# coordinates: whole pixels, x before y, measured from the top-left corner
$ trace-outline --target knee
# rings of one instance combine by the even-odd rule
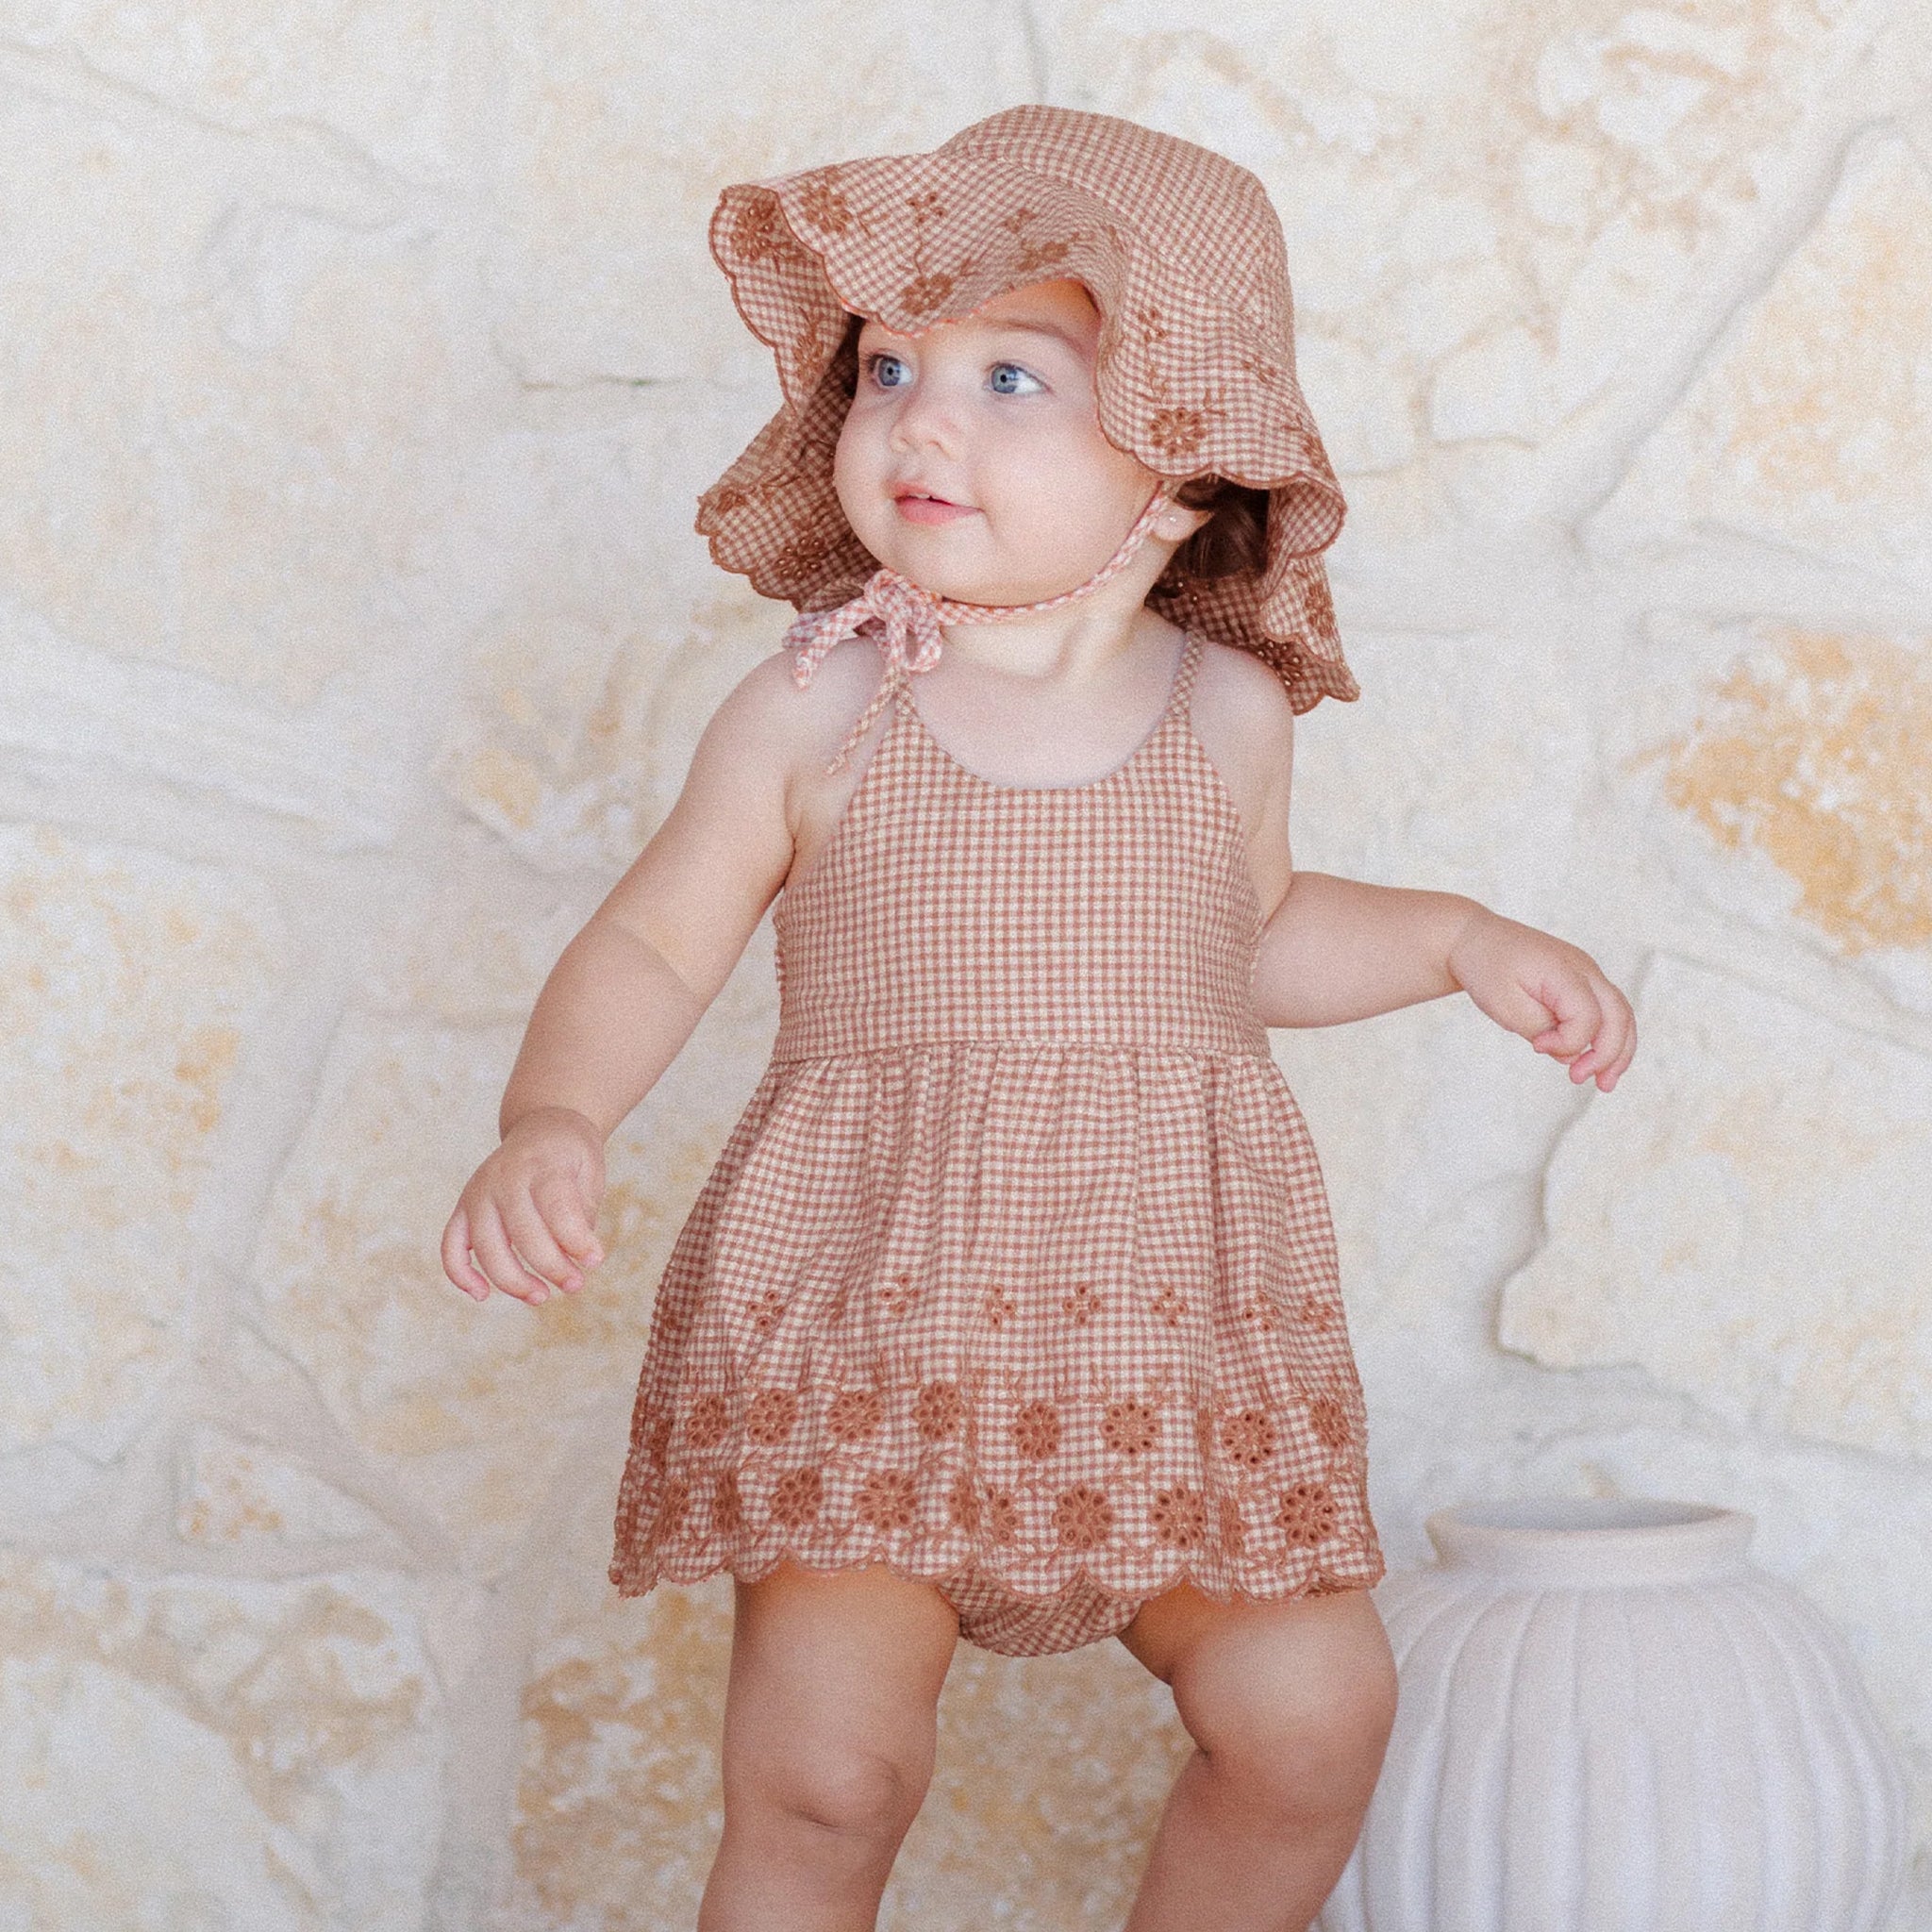
[[[768,1758],[738,1781],[741,1790],[752,1786],[762,1807],[829,1833],[855,1838],[892,1838],[906,1829],[924,1800],[932,1771],[932,1753],[911,1748],[891,1752],[848,1745],[825,1744]]]

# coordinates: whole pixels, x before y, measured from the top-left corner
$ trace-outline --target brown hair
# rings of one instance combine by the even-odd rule
[[[1210,518],[1177,548],[1162,574],[1163,579],[1187,577],[1215,579],[1264,573],[1268,555],[1268,492],[1241,485],[1210,473],[1182,482],[1174,492],[1176,501],[1191,508],[1213,508]]]

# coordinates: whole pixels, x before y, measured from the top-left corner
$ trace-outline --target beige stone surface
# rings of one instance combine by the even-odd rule
[[[1791,546],[1831,562],[1923,575],[1932,558],[1932,380],[1924,351],[1924,319],[1932,299],[1932,183],[1924,161],[1902,141],[1875,138],[1853,153],[1826,208],[1761,295],[1738,316],[1693,389],[1644,445],[1623,485],[1592,524],[1592,541],[1619,548],[1655,546],[1690,525],[1711,525],[1774,546]]]
[[[0,1454],[56,1447],[99,1463],[112,1459],[141,1428],[187,1346],[198,1216],[207,1207],[224,1118],[244,1043],[285,963],[283,924],[260,879],[183,864],[141,849],[82,844],[55,833],[0,826],[0,1030],[9,1046],[0,1064],[0,1146],[9,1233],[0,1273],[0,1334],[7,1349],[0,1382]]]
[[[112,1576],[92,1568],[7,1557],[0,1569],[0,1779],[8,1792],[6,1828],[0,1831],[0,1892],[12,1922],[43,1932],[99,1932],[109,1925],[174,1932],[224,1924],[274,1932],[400,1932],[421,1925],[435,1849],[420,1824],[436,1796],[444,1722],[441,1694],[425,1665],[408,1583],[365,1573],[284,1584],[188,1577]]]
[[[1619,1113],[1593,1108],[1562,1141],[1545,1181],[1546,1241],[1503,1289],[1497,1338],[1550,1368],[1634,1363],[1739,1425],[1773,1429],[1900,1456],[1932,1451],[1932,1331],[1926,1327],[1924,1280],[1932,1224],[1924,1177],[1932,1162],[1932,1057],[1851,1029],[1708,967],[1663,957],[1649,970],[1639,1008],[1649,1061]]]

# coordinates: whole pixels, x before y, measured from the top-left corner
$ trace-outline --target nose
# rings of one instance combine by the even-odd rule
[[[893,450],[904,453],[928,447],[951,456],[957,452],[959,425],[958,413],[947,394],[944,384],[928,377],[911,387],[899,401],[894,411],[889,441]]]

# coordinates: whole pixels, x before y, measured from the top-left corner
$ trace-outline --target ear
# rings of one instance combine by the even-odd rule
[[[1152,535],[1179,546],[1207,524],[1214,514],[1214,507],[1195,508],[1175,501],[1169,504],[1157,518],[1152,527]]]

